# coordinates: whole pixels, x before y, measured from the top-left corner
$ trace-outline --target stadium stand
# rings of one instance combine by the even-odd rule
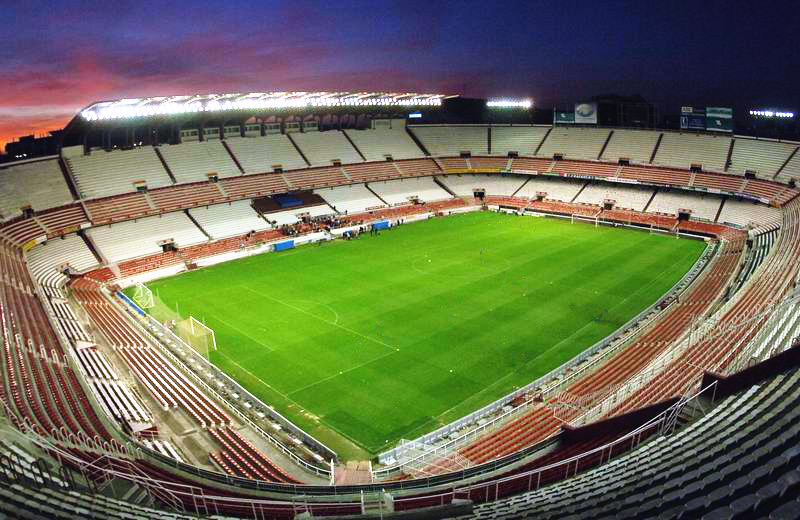
[[[67,264],[78,272],[83,272],[97,265],[97,260],[81,238],[74,233],[50,240],[36,246],[27,253],[27,262],[35,279],[39,279],[63,264]]]
[[[249,199],[235,202],[192,209],[190,213],[202,228],[215,240],[228,237],[242,235],[251,231],[261,231],[269,228],[268,224],[251,208]]]
[[[796,180],[800,179],[800,145],[797,150],[791,158],[778,173],[776,179],[782,182],[788,182],[791,180]]]
[[[644,164],[649,163],[659,136],[659,132],[618,129],[614,129],[614,132],[609,141],[600,159],[608,161],[616,162],[620,159],[627,159],[633,163]]]
[[[723,337],[702,336],[658,375],[613,407],[613,416],[695,391],[703,370],[725,372],[766,321],[760,317],[749,326],[747,320],[766,311],[793,286],[800,256],[800,203],[791,202],[782,210],[736,198],[659,188],[648,209],[671,217],[641,214],[654,189],[542,176],[443,174],[433,159],[369,163],[274,174],[235,176],[216,185],[206,182],[130,193],[139,174],[131,172],[126,188],[121,171],[132,168],[129,158],[148,149],[94,153],[89,158],[108,158],[116,173],[100,180],[101,167],[89,161],[81,166],[84,183],[110,195],[86,202],[88,216],[77,203],[9,221],[0,231],[0,309],[3,326],[0,397],[10,406],[9,421],[39,435],[90,443],[96,449],[124,451],[91,406],[96,400],[119,421],[149,421],[152,416],[95,348],[83,348],[75,354],[90,382],[91,392],[85,393],[72,366],[58,361],[69,355],[58,335],[60,327],[73,344],[92,338],[64,299],[54,267],[67,262],[79,272],[98,264],[85,242],[74,233],[32,247],[26,256],[16,247],[35,237],[60,234],[91,217],[93,224],[144,214],[305,187],[315,181],[336,186],[315,191],[340,211],[353,214],[390,204],[403,204],[411,194],[426,200],[451,197],[435,180],[472,204],[473,188],[486,189],[486,203],[590,217],[598,214],[598,208],[581,206],[610,198],[637,211],[602,211],[600,216],[609,220],[706,233],[721,238],[717,254],[696,282],[629,346],[612,353],[587,372],[570,375],[564,394],[594,400],[605,398],[661,356],[702,316],[721,303],[718,326],[736,329]],[[797,402],[800,377],[794,371],[728,401],[674,439],[660,437],[633,454],[559,484],[476,508],[476,518],[508,516],[647,517],[660,512],[699,518],[699,512],[719,508],[713,517],[787,518],[797,511]],[[211,465],[232,478],[251,478],[269,482],[297,483],[239,433],[226,413],[176,368],[131,324],[88,277],[71,287],[94,323],[162,409],[181,407],[208,433],[217,446],[207,453]],[[123,276],[233,250],[244,243],[239,235],[252,229],[243,222],[263,222],[249,206],[249,199],[187,211],[216,242],[211,243],[182,211],[94,228],[86,232],[111,263],[140,256],[117,267]],[[776,203],[787,204],[798,191],[772,182],[681,170],[521,158],[513,161],[520,169],[621,177],[660,184],[681,184],[750,194]],[[555,415],[547,400],[458,451],[458,456],[472,464],[495,460],[553,436],[573,413]],[[14,514],[26,508],[40,510],[43,516],[69,516],[85,506],[78,492],[63,493],[57,483],[32,493],[30,484],[4,489],[0,507]],[[730,138],[666,134],[690,143],[669,164],[718,161],[722,143]],[[707,222],[679,222],[672,217],[678,208],[690,208],[694,218],[756,227],[753,248],[744,255],[744,234]],[[742,174],[746,164],[775,165],[750,149],[737,138],[730,173]],[[87,498],[111,517],[171,515],[126,504],[131,514],[119,514],[104,498]],[[502,168],[505,158],[439,159],[444,166]],[[203,488],[205,512],[227,513],[217,488]],[[465,205],[465,200],[451,198],[442,204],[386,209],[389,215]],[[182,478],[156,470],[140,460],[138,467],[168,486]],[[422,496],[419,501],[398,499],[397,509],[445,502],[439,496]],[[329,514],[360,513],[362,504],[344,504],[315,510]],[[162,253],[157,240],[174,237],[181,253]],[[577,157],[594,149],[596,139],[582,139],[573,146]],[[485,132],[486,128],[456,127],[459,143],[469,142],[472,131]],[[28,462],[19,469],[43,484],[46,475]],[[782,342],[794,336],[796,315],[780,328]],[[578,451],[561,450],[540,461],[548,463],[570,457]],[[282,503],[276,516],[292,518],[297,510]],[[168,445],[146,444],[165,456],[175,458]],[[235,512],[253,516],[264,512],[248,504]],[[373,182],[385,178],[432,175],[440,177]],[[302,212],[331,211],[325,205],[299,208]],[[585,450],[609,439],[600,437],[580,446]],[[85,157],[67,158],[72,171]],[[483,498],[465,491],[477,502],[491,499],[488,490]],[[514,134],[507,142],[522,142],[528,137]],[[732,298],[725,304],[721,297],[730,286]],[[179,499],[190,509],[194,496]],[[77,457],[98,458],[70,448]],[[535,201],[537,192],[547,193],[547,200]],[[234,138],[232,143],[267,138]],[[259,237],[278,237],[267,229]],[[36,280],[47,297],[40,300]]]
[[[74,231],[83,226],[88,225],[89,221],[81,205],[75,204],[71,205],[48,209],[36,215],[36,219],[47,231],[49,236],[53,236]]]
[[[706,414],[671,436],[661,436],[601,467],[584,472],[564,482],[498,501],[477,506],[470,518],[508,519],[529,516],[545,518],[644,518],[658,516],[664,518],[796,518],[800,505],[796,500],[800,484],[797,451],[790,448],[797,443],[797,430],[785,425],[797,423],[798,383],[800,371],[795,370],[770,379],[723,401]]]
[[[307,165],[287,136],[282,134],[273,134],[265,136],[237,138],[225,140],[228,146],[233,154],[238,160],[246,174],[272,172],[275,166],[280,166],[284,171],[305,168]],[[235,174],[239,174],[238,170]]]
[[[181,211],[156,217],[148,217],[137,220],[118,223],[107,226],[92,228],[87,232],[105,258],[112,263],[158,252],[162,249],[158,242],[164,240],[173,240],[177,247],[184,247],[200,243],[209,240]]]
[[[597,160],[605,143],[609,136],[611,130],[596,128],[576,128],[554,127],[542,144],[537,155],[541,157],[552,157],[556,154],[562,154],[564,158],[590,160]]]
[[[772,179],[798,145],[769,140],[761,140],[738,136],[735,136],[733,150],[731,156],[731,163],[727,172],[743,175],[748,171],[754,172],[759,178]]]
[[[679,209],[692,209],[691,217],[714,221],[722,201],[722,197],[710,194],[704,195],[699,195],[695,193],[679,190],[666,191],[665,189],[659,189],[648,208],[648,211],[658,213],[667,214],[673,216],[677,215]]]
[[[653,164],[688,169],[694,164],[701,164],[704,171],[725,172],[727,156],[731,142],[731,138],[727,136],[713,136],[698,134],[688,134],[665,132],[653,162]]]
[[[550,128],[549,126],[491,126],[491,154],[505,156],[510,152],[515,152],[521,156],[534,156],[536,151]]]
[[[571,175],[610,177],[615,177],[621,169],[618,165],[605,163],[582,161],[572,161],[560,160],[554,162],[550,172],[562,175]]]
[[[95,150],[89,155],[83,155],[81,147],[63,150],[64,156],[77,185],[82,198],[86,199],[104,197],[135,191],[137,186],[143,185],[150,189],[172,185],[171,180],[155,152],[153,147],[146,146],[127,150],[115,150],[108,152],[101,150]]]
[[[452,196],[441,188],[430,178],[409,178],[391,181],[373,182],[368,185],[370,189],[374,192],[383,200],[390,205],[394,205],[409,204],[414,197],[422,202],[433,201],[450,198]]]
[[[294,133],[292,138],[308,160],[312,166],[331,166],[336,159],[343,164],[357,163],[364,161],[357,151],[340,130],[330,130],[332,131],[320,132]]]
[[[532,199],[536,198],[538,193],[546,193],[545,198],[549,200],[555,200],[565,202],[569,202],[574,199],[586,182],[586,181],[571,180],[540,176],[532,176],[522,187],[516,194],[517,197],[524,197]]]
[[[30,207],[36,211],[72,203],[72,198],[56,159],[45,159],[8,164],[0,166],[0,221],[21,215],[21,208]]]
[[[728,223],[743,227],[751,226],[756,227],[781,222],[781,209],[775,208],[758,203],[742,200],[736,200],[729,198],[725,202],[717,220],[719,223]]]
[[[362,184],[343,186],[313,191],[322,197],[329,204],[340,213],[345,214],[360,213],[370,209],[381,208],[387,205],[377,197]]]
[[[473,155],[488,155],[488,134],[487,127],[479,126],[414,126],[409,128],[423,144],[430,154],[434,156],[458,156],[463,152],[467,152]]]
[[[450,174],[439,178],[446,186],[459,197],[473,197],[475,189],[482,189],[488,194],[510,196],[522,186],[525,179],[521,176],[509,175],[487,175],[465,174]]]
[[[404,128],[394,129],[350,130],[343,130],[364,156],[367,161],[385,161],[388,155],[395,160],[421,158],[424,154],[408,135]]]
[[[653,188],[643,188],[632,186],[603,183],[601,184],[591,184],[586,186],[578,195],[574,201],[580,203],[586,203],[601,206],[605,200],[612,200],[616,202],[615,207],[619,208],[632,209],[636,211],[643,211],[645,206],[651,198],[653,194]]]
[[[158,150],[164,159],[170,171],[178,183],[207,181],[210,175],[216,175],[220,178],[241,175],[241,173],[220,140],[210,140],[202,142],[188,142],[180,144],[160,146]],[[232,138],[231,142],[237,140]]]

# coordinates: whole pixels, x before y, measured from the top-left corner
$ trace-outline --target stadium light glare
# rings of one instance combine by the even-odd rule
[[[487,106],[491,108],[523,108],[528,109],[533,106],[533,101],[530,99],[513,100],[511,99],[503,99],[499,100],[491,100],[487,101]]]
[[[750,110],[750,115],[752,116],[774,118],[780,118],[789,119],[794,118],[795,113],[786,111],[762,110]]]
[[[261,109],[283,109],[313,107],[396,106],[400,107],[431,106],[440,106],[445,96],[440,94],[354,92],[272,92],[264,93],[163,97],[119,100],[96,103],[81,111],[80,116],[87,121],[92,121],[187,113]]]

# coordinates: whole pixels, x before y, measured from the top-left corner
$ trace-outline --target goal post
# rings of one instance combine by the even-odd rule
[[[154,307],[155,303],[152,291],[148,288],[142,283],[137,283],[134,290],[133,300],[140,308],[145,309],[149,309]]]
[[[176,333],[182,340],[196,351],[200,355],[207,359],[210,359],[210,352],[217,349],[214,330],[202,323],[191,315],[187,319],[183,319],[176,322]]]

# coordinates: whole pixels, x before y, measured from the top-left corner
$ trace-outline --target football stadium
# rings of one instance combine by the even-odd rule
[[[800,143],[747,137],[713,127],[729,116],[724,109],[705,109],[706,130],[629,129],[584,122],[596,107],[579,105],[572,114],[555,113],[553,124],[446,122],[467,99],[453,95],[388,92],[274,92],[108,100],[85,106],[65,127],[58,154],[0,164],[0,233],[2,348],[0,473],[3,514],[34,518],[656,518],[795,518],[799,508],[800,293],[796,289],[800,265]],[[530,108],[526,99],[486,103],[513,112]]]

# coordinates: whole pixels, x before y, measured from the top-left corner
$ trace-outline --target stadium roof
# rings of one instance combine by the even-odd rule
[[[98,102],[87,107],[80,112],[80,117],[86,121],[94,121],[118,119],[143,118],[162,115],[171,115],[204,112],[217,112],[243,110],[272,110],[323,107],[435,107],[441,105],[444,98],[455,97],[437,94],[375,92],[268,92],[266,93],[243,93],[176,96],[126,99]]]

